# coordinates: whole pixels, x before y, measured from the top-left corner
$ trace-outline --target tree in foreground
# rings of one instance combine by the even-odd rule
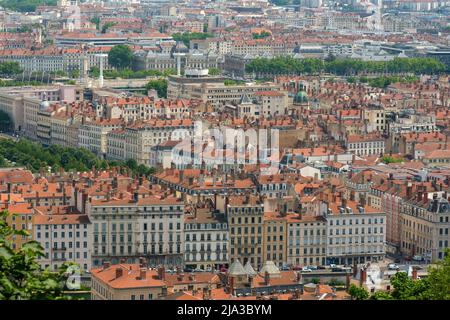
[[[66,280],[66,274],[69,267],[73,264],[65,264],[56,272],[52,272],[48,270],[42,270],[36,259],[44,255],[43,249],[37,241],[30,241],[26,243],[19,249],[15,250],[11,248],[10,240],[14,235],[19,236],[28,236],[27,232],[23,230],[13,230],[7,223],[7,218],[9,214],[7,211],[0,211],[0,300],[54,300],[67,299],[63,295],[64,284]]]
[[[359,287],[353,284],[351,284],[348,290],[348,292],[353,300],[365,300],[369,298],[369,292],[363,287]]]

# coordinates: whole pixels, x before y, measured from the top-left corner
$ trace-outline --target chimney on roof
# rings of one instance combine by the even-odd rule
[[[362,286],[365,282],[366,284],[367,278],[367,272],[365,267],[362,267],[360,270],[360,286]]]
[[[163,280],[164,282],[165,278],[165,270],[164,266],[160,265],[162,266],[158,267],[157,271],[158,273],[158,278],[159,280]]]
[[[146,268],[140,268],[139,279],[142,280],[146,280],[146,276],[147,270]]]
[[[418,278],[418,272],[417,268],[413,266],[412,269],[412,278],[413,280],[417,280]]]
[[[413,186],[411,182],[409,180],[407,183],[406,189],[406,193],[407,199],[411,199],[412,197],[412,190]]]
[[[103,264],[103,270],[104,270],[110,267],[110,265],[111,265],[109,261],[104,261]]]
[[[115,277],[116,279],[121,277],[123,274],[123,269],[121,267],[117,267],[115,271]]]
[[[264,276],[264,282],[266,286],[269,286],[270,284],[270,275],[268,271],[265,271]]]

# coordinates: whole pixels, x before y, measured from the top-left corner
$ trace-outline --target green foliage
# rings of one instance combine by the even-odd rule
[[[2,61],[4,62],[0,62],[0,75],[13,76],[11,75],[21,74],[23,71],[20,66],[18,62],[12,61]]]
[[[110,27],[117,25],[117,23],[113,22],[108,22],[104,24],[102,28],[101,33],[105,34]]]
[[[15,30],[11,30],[12,33],[31,33],[33,31],[31,27],[28,25],[23,25],[21,26]]]
[[[0,110],[0,130],[4,132],[8,132],[12,131],[13,127],[13,122],[9,115],[5,112],[2,110]]]
[[[162,79],[153,80],[149,81],[146,87],[147,90],[154,89],[157,91],[158,95],[158,97],[163,98],[167,98],[167,81],[168,80],[160,78]]]
[[[381,158],[381,160],[382,162],[387,164],[392,163],[400,163],[404,161],[404,159],[402,158],[395,158],[391,156],[385,156]]]
[[[364,73],[382,73],[386,72],[393,73],[438,74],[445,71],[445,65],[442,63],[432,58],[396,58],[390,61],[364,61],[350,58],[342,59],[331,59],[323,60],[314,58],[296,59],[292,57],[276,57],[272,59],[264,58],[256,58],[246,65],[246,71],[272,75],[295,74],[316,74],[320,72],[326,72],[342,76],[347,75],[354,75]],[[385,82],[381,83],[376,85],[385,85]]]
[[[349,293],[353,300],[365,300],[369,298],[369,293],[365,288],[356,286],[357,285],[351,284],[349,290],[348,288],[348,293]]]
[[[427,284],[427,288],[424,295],[427,299],[436,300],[450,300],[450,249],[447,248],[446,250],[444,259],[437,264],[436,266],[430,267],[428,277],[425,279]],[[425,281],[421,279],[420,281]]]
[[[244,84],[245,82],[241,80],[237,80],[228,79],[224,80],[224,82],[225,87],[226,86],[230,86]]]
[[[0,80],[0,87],[7,87],[26,86],[38,86],[45,85],[45,83],[38,81],[27,81],[21,82],[23,81],[14,80],[10,81]]]
[[[221,69],[217,68],[210,68],[208,73],[210,74],[208,75],[216,76],[221,74]]]
[[[318,278],[312,278],[311,281],[313,284],[319,284],[320,283],[320,279]]]
[[[253,39],[261,39],[269,37],[271,34],[272,33],[265,31],[263,31],[259,33],[253,33],[252,35]]]
[[[22,245],[20,249],[16,250],[12,249],[10,239],[14,236],[28,236],[29,234],[24,230],[15,230],[7,224],[7,218],[9,214],[7,211],[0,211],[0,300],[57,300],[64,299],[62,292],[64,288],[66,277],[67,268],[73,264],[65,264],[56,272],[52,272],[48,270],[42,270],[36,259],[40,257],[44,256],[44,250],[37,241],[29,241]]]
[[[278,6],[283,6],[288,5],[292,3],[292,0],[271,0],[270,2]]]
[[[123,69],[130,68],[132,65],[134,58],[133,53],[130,47],[126,45],[115,45],[110,51],[108,55],[108,61],[110,65],[118,69]]]
[[[352,76],[353,77],[348,77],[347,80],[348,83],[355,83],[356,82],[356,78]]]
[[[92,18],[91,17],[90,22],[95,24],[96,25],[96,29],[99,30],[100,26],[100,18],[97,16]]]
[[[381,291],[378,291],[371,295],[370,299],[373,300],[393,300],[393,298],[389,293]]]
[[[367,80],[368,84],[373,87],[384,88],[388,86],[393,83],[413,83],[418,81],[419,79],[418,77],[414,76],[401,77],[397,76],[381,76],[383,77],[379,77],[368,79]]]
[[[339,280],[334,278],[332,278],[328,283],[328,285],[333,286],[345,286],[345,282]]]
[[[391,293],[383,292],[377,292],[371,296],[371,299],[378,300],[388,300],[392,299],[401,300],[450,300],[450,250],[448,247],[446,250],[444,259],[433,266],[429,268],[427,277],[420,279],[412,279],[404,272],[398,272],[392,277],[390,281],[394,289]]]
[[[182,41],[188,48],[191,40],[196,40],[201,39],[201,40],[205,39],[209,37],[213,37],[213,35],[212,34],[203,32],[204,33],[192,32],[186,32],[182,33],[176,33],[172,35],[172,38],[176,41]]]
[[[17,164],[17,165],[24,166],[34,172],[38,172],[42,168],[46,168],[50,166],[53,172],[55,172],[62,168],[66,171],[85,171],[89,170],[93,167],[100,169],[104,169],[115,166],[123,168],[127,167],[131,169],[132,173],[136,175],[147,175],[154,172],[154,168],[136,166],[130,167],[127,163],[119,162],[110,162],[100,159],[93,153],[88,150],[81,148],[70,148],[53,145],[46,147],[28,140],[22,139],[17,142],[6,139],[0,140],[0,163],[6,164],[6,159]]]
[[[21,12],[34,12],[37,6],[45,5],[52,6],[56,6],[57,4],[57,0],[1,0],[0,5],[5,8],[8,9]]]

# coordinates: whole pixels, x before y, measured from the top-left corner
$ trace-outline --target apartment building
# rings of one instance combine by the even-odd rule
[[[108,120],[104,119],[95,119],[92,121],[86,122],[81,124],[79,128],[79,134],[78,139],[79,147],[85,148],[91,151],[99,156],[105,156],[107,152],[107,134],[112,131],[123,127],[124,123],[122,119],[112,119]]]
[[[296,266],[325,265],[326,263],[327,251],[326,253],[328,236],[327,235],[327,221],[323,216],[319,216],[296,214],[289,214],[287,217],[287,258],[286,262],[290,265]]]
[[[354,153],[359,156],[368,155],[379,155],[385,153],[385,141],[382,137],[375,134],[370,134],[368,135],[349,135],[346,140],[346,146],[348,151]]]
[[[432,261],[444,258],[445,249],[449,247],[450,237],[449,231],[450,229],[450,204],[448,195],[446,191],[429,192],[421,186],[419,186],[415,197],[409,200],[404,201],[401,210],[401,244],[400,249],[402,253],[411,257],[415,255],[421,255],[425,260]]]
[[[273,91],[259,91],[254,94],[259,105],[259,112],[255,115],[258,116],[269,117],[287,114],[288,112],[288,97],[287,92]]]
[[[287,235],[286,231],[287,229],[287,220],[284,213],[276,212],[265,212],[263,222],[263,246],[262,244],[263,251],[262,255],[263,259],[263,264],[269,261],[273,261],[274,264],[280,267],[284,266],[287,259],[287,245],[286,247]]]
[[[160,269],[156,270],[150,270],[145,266],[137,264],[127,264],[123,263],[112,265],[108,262],[104,262],[103,266],[95,268],[91,270],[91,300],[155,300],[167,295],[167,286],[163,279]]]
[[[330,202],[322,202],[320,206],[320,211],[325,213],[325,217],[327,222],[328,237],[327,252],[327,263],[345,264],[362,263],[369,261],[375,262],[384,259],[385,253],[385,247],[386,213],[366,205],[362,205],[344,198],[340,198]]]
[[[156,265],[163,264],[167,266],[179,266],[183,264],[184,248],[184,203],[179,199],[172,196],[141,194],[136,190],[131,196],[121,193],[114,196],[110,191],[106,198],[100,199],[91,198],[86,205],[86,209],[91,219],[93,226],[93,266],[99,266],[104,261],[110,261],[114,264],[123,259],[130,262],[134,262],[140,257],[146,257],[150,265]]]
[[[264,204],[260,202],[259,197],[248,195],[250,196],[233,196],[229,198],[226,209],[230,234],[230,252],[229,257],[231,262],[235,261],[239,259],[245,263],[249,262],[255,268],[259,269],[263,263],[263,247],[264,208]]]
[[[193,136],[194,124],[191,119],[169,120],[150,119],[150,120],[138,122],[127,126],[123,135],[125,151],[123,160],[130,159],[135,159],[139,164],[150,165],[151,163],[151,148],[161,143],[171,140],[182,140],[187,137]]]
[[[29,235],[13,235],[10,240],[12,249],[17,250],[21,248],[23,244],[33,239],[33,219],[34,211],[32,207],[29,203],[24,202],[24,199],[19,196],[21,195],[9,194],[5,197],[1,197],[0,206],[1,210],[7,210],[9,214],[6,219],[6,223],[14,230],[22,231],[26,231]]]
[[[228,253],[228,244],[229,240],[228,229],[228,225],[224,215],[216,212],[211,207],[199,208],[196,206],[190,208],[190,212],[185,216],[184,225],[184,237],[185,253],[184,262],[186,267],[195,269],[198,268],[205,270],[220,270],[221,267],[227,267],[229,262]]]
[[[64,262],[74,262],[78,264],[80,268],[86,271],[90,270],[91,266],[92,234],[91,222],[88,216],[79,212],[74,211],[72,207],[62,206],[48,206],[44,207],[36,207],[33,222],[34,226],[33,239],[39,242],[44,249],[45,256],[38,259],[39,263],[42,267],[57,270]]]

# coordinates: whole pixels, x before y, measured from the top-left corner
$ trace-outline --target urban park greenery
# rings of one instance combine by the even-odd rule
[[[246,72],[262,75],[291,75],[329,73],[341,76],[348,76],[366,74],[381,74],[385,73],[396,74],[438,74],[445,71],[445,65],[437,60],[430,58],[395,58],[390,61],[365,61],[349,58],[342,59],[338,58],[325,60],[314,58],[297,59],[287,56],[282,57],[268,58],[258,58],[254,59],[246,65]]]
[[[154,173],[154,169],[141,164],[139,166],[135,160],[130,159],[124,162],[120,161],[109,161],[98,158],[95,154],[88,150],[83,148],[73,148],[54,145],[46,147],[38,143],[32,142],[26,139],[21,139],[17,142],[9,139],[0,139],[0,167],[17,166],[23,166],[34,172],[38,172],[43,168],[48,168],[53,172],[58,172],[61,168],[67,171],[87,171],[94,167],[98,169],[105,169],[113,167],[117,167],[124,171],[129,169],[133,175],[139,176],[143,175],[147,176]]]

